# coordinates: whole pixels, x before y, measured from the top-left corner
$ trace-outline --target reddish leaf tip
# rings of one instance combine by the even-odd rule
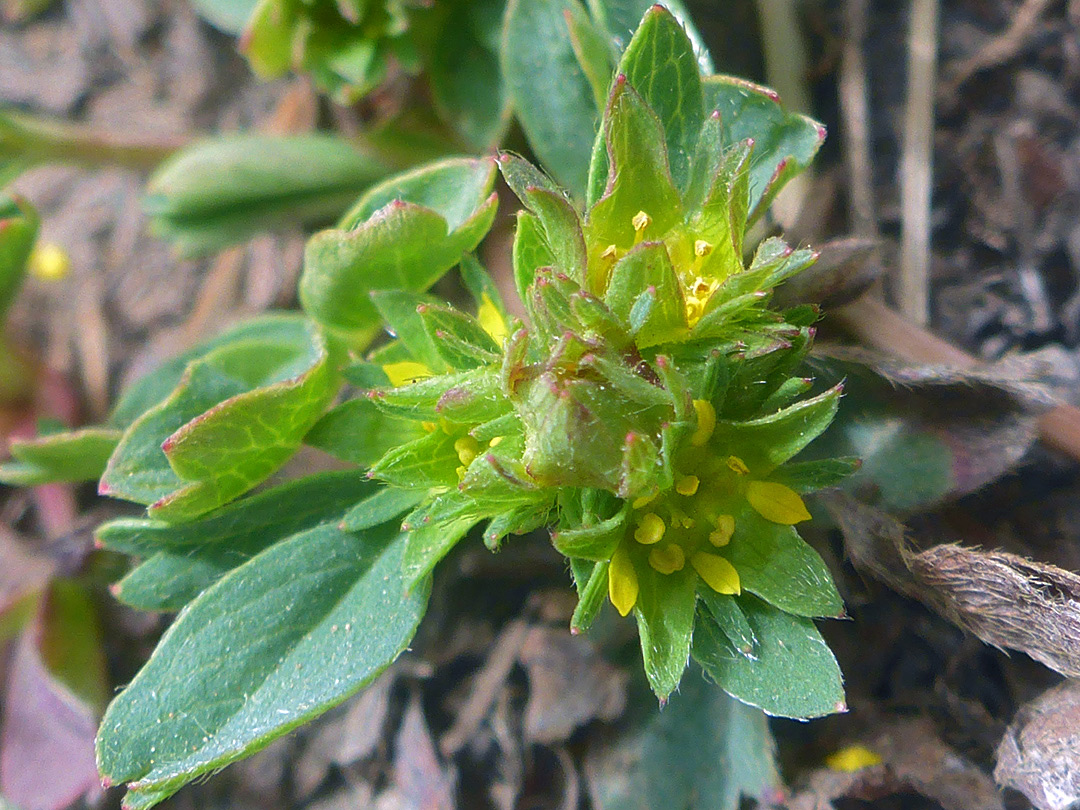
[[[717,121],[721,120],[721,114],[719,109],[713,111],[710,115],[710,119]]]
[[[625,74],[619,73],[616,78],[615,84],[617,89],[622,89],[627,82],[627,78]]]
[[[113,491],[111,487],[103,480],[98,483],[98,494],[102,496],[107,496],[111,495]]]
[[[578,626],[570,625],[570,633],[573,637],[581,634],[581,630]]]
[[[119,598],[120,594],[122,590],[120,583],[113,583],[108,586],[109,591],[114,598]]]
[[[849,709],[845,701],[841,700],[836,703],[833,708],[836,713],[847,713]]]

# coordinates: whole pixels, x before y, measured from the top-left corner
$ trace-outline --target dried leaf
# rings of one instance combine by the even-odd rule
[[[456,778],[452,770],[445,769],[440,765],[432,738],[424,716],[419,697],[414,695],[407,708],[395,742],[394,781],[403,798],[402,806],[422,810],[454,810]]]
[[[532,627],[526,636],[519,658],[528,675],[530,690],[524,718],[524,737],[531,742],[551,743],[569,738],[575,729],[594,719],[610,721],[621,715],[626,702],[626,673],[613,667],[600,656],[592,642],[583,636],[572,636],[563,629]]]
[[[1021,708],[998,748],[994,777],[1000,784],[1020,791],[1040,810],[1066,810],[1080,801],[1080,681],[1068,681],[1048,691],[1032,702]]]
[[[839,492],[826,494],[823,499],[843,533],[853,562],[896,590],[917,599],[963,629],[995,647],[1019,650],[1068,677],[1080,676],[1080,575],[1002,551],[983,551],[952,544],[937,545],[919,552],[909,544],[906,527],[888,514]]]

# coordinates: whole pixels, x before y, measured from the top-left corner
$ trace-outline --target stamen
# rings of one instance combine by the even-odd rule
[[[664,522],[659,516],[654,513],[650,512],[641,517],[634,535],[636,541],[645,545],[651,545],[660,541],[663,537],[666,530],[666,526]]]
[[[493,448],[499,445],[503,441],[504,437],[502,436],[497,436],[492,438],[489,442],[489,447]]]
[[[713,250],[713,245],[705,240],[696,240],[694,246],[694,252],[697,257],[707,257]]]
[[[697,416],[697,427],[690,438],[691,445],[699,447],[705,445],[714,432],[716,423],[716,415],[715,410],[711,403],[705,400],[694,400],[692,404]]]
[[[642,240],[644,231],[652,222],[651,218],[645,211],[640,211],[632,218],[632,223],[635,233],[634,244],[637,245]]]
[[[664,546],[659,546],[650,550],[648,561],[653,569],[662,574],[670,574],[683,569],[685,562],[685,555],[682,547],[677,544],[671,544]]]
[[[750,471],[744,461],[736,456],[732,455],[727,458],[726,463],[729,468],[738,475],[747,475]]]
[[[609,244],[600,255],[604,259],[613,259],[617,257],[617,248],[615,244]]]
[[[734,532],[735,526],[735,521],[733,516],[728,514],[724,514],[718,516],[715,520],[715,529],[708,537],[711,544],[717,547],[723,547],[729,543]]]
[[[476,457],[479,451],[479,445],[475,438],[467,435],[456,440],[453,445],[461,464],[467,467]]]
[[[698,490],[700,482],[697,476],[691,475],[681,476],[676,483],[675,488],[678,493],[685,496],[693,496]]]

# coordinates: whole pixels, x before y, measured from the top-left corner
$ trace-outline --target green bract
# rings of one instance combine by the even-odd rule
[[[476,527],[493,551],[509,536],[544,528],[569,563],[580,599],[570,629],[585,632],[607,602],[637,620],[645,675],[662,701],[677,688],[691,657],[729,695],[771,714],[808,718],[844,709],[841,673],[812,620],[844,613],[826,565],[794,528],[810,517],[802,496],[840,481],[854,466],[850,460],[802,460],[799,454],[833,421],[841,387],[821,391],[800,374],[818,313],[810,306],[782,312],[769,307],[772,289],[813,262],[815,254],[772,237],[750,246],[746,235],[787,179],[809,162],[824,136],[819,124],[784,111],[771,93],[740,80],[701,74],[707,64],[676,17],[660,6],[650,8],[625,48],[600,32],[634,3],[572,3],[511,0],[503,40],[521,35],[528,17],[554,31],[561,19],[589,104],[602,103],[597,127],[571,115],[565,120],[523,121],[533,147],[555,176],[572,178],[570,193],[521,157],[450,158],[372,186],[338,225],[310,239],[299,293],[306,315],[271,315],[235,327],[167,364],[128,390],[103,428],[25,442],[0,475],[29,483],[101,476],[101,490],[149,507],[146,518],[114,520],[97,532],[102,545],[144,560],[116,586],[117,597],[141,608],[182,611],[144,669],[108,710],[99,737],[99,765],[106,780],[129,783],[128,807],[150,807],[189,781],[242,757],[362,688],[407,646],[423,613],[432,569]],[[521,201],[512,253],[514,281],[528,321],[511,319],[491,278],[472,254],[493,224],[498,172]],[[355,467],[278,483],[251,495],[304,442]],[[472,301],[453,307],[429,291],[455,265]],[[339,17],[352,4],[390,31],[404,3],[325,4]],[[266,2],[257,10],[298,26],[324,4]],[[711,711],[762,736],[761,715],[720,702]],[[749,781],[769,781],[767,768]]]

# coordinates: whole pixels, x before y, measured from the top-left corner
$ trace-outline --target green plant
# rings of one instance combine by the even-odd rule
[[[306,314],[271,314],[240,325],[168,363],[124,393],[105,426],[21,443],[0,476],[23,483],[100,477],[99,492],[147,506],[147,517],[112,520],[97,531],[103,546],[143,559],[116,587],[117,597],[145,610],[183,610],[139,675],[111,704],[99,732],[98,762],[106,781],[128,783],[127,807],[151,807],[194,778],[233,762],[339,702],[369,682],[407,647],[425,610],[432,570],[477,525],[493,551],[510,535],[548,527],[555,548],[568,558],[579,597],[571,629],[585,632],[608,599],[623,616],[635,613],[646,677],[661,702],[677,687],[691,656],[724,691],[768,713],[808,719],[844,709],[840,670],[811,619],[843,615],[842,603],[824,563],[794,527],[810,517],[802,495],[837,482],[855,467],[851,459],[792,460],[832,422],[841,387],[815,393],[801,371],[819,312],[808,305],[781,312],[769,307],[771,290],[812,263],[816,254],[769,237],[751,251],[748,235],[784,183],[810,161],[825,133],[808,118],[785,113],[772,93],[741,80],[701,73],[704,61],[678,20],[661,6],[650,8],[616,63],[598,24],[576,5],[557,11],[578,72],[604,107],[585,154],[562,159],[557,127],[579,136],[574,115],[539,130],[522,120],[533,147],[570,192],[519,156],[446,159],[370,187],[336,228],[318,233],[308,243],[299,294]],[[513,274],[528,323],[511,318],[487,272],[472,254],[493,224],[498,173],[522,202],[513,245]],[[250,495],[304,443],[365,469],[306,476]],[[455,266],[473,301],[463,310],[426,292]],[[530,16],[559,3],[510,3],[503,41]]]

